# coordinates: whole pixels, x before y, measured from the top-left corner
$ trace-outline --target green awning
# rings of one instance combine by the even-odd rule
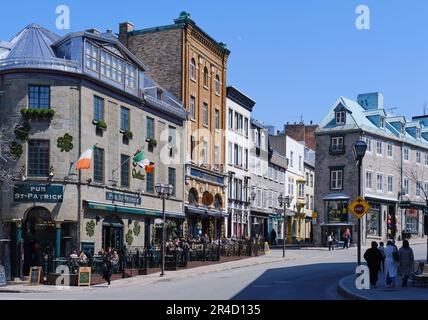
[[[113,212],[125,213],[143,215],[147,216],[160,217],[161,213],[159,212],[137,208],[129,207],[114,205],[106,204],[102,204],[94,202],[87,201],[87,207],[90,209],[106,211]]]

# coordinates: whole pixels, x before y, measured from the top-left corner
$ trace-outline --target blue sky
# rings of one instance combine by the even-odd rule
[[[190,0],[122,1],[118,2],[98,1],[64,0],[24,1],[2,2],[0,29],[0,39],[8,40],[30,22],[36,22],[62,35],[68,32],[55,29],[56,5],[67,4],[71,11],[71,32],[95,27],[104,31],[110,28],[117,32],[119,22],[132,21],[137,29],[168,24],[183,10],[189,11],[197,24],[218,41],[225,42],[232,51],[228,66],[228,84],[235,86],[257,101],[253,115],[262,122],[280,127],[286,122],[305,121],[320,122],[336,99],[342,95],[355,99],[358,93],[379,91],[384,93],[386,108],[396,107],[395,113],[407,116],[423,114],[423,105],[428,102],[428,30],[428,2],[420,0],[267,0],[263,1],[241,0],[220,0],[212,1]],[[356,30],[356,7],[361,4],[368,5],[371,16],[371,30]]]

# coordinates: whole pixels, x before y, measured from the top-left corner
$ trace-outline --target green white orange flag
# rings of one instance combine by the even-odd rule
[[[76,170],[89,169],[91,165],[91,161],[92,161],[94,147],[91,147],[83,152],[78,160],[76,164]]]
[[[146,157],[143,151],[140,151],[134,156],[133,161],[135,163],[141,167],[144,168],[149,165],[150,165],[150,162]]]

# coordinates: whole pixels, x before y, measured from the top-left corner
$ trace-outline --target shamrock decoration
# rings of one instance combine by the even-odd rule
[[[20,145],[15,141],[13,141],[10,146],[10,154],[16,159],[18,159],[22,154],[23,153],[23,149],[22,145]]]
[[[95,224],[93,220],[92,220],[88,222],[87,221],[86,228],[86,232],[89,237],[92,237],[94,234],[94,230]]]
[[[134,225],[133,231],[135,236],[138,236],[140,234],[141,228],[138,222],[136,221],[135,220]]]
[[[126,241],[129,246],[131,246],[133,241],[133,239],[132,230],[128,230],[127,234],[126,235]]]
[[[29,134],[29,132],[31,129],[30,124],[29,126],[28,122],[24,122],[24,123],[16,127],[14,132],[17,139],[24,140],[26,140]]]
[[[64,151],[68,152],[73,149],[73,145],[72,143],[73,137],[67,133],[63,136],[65,137],[59,137],[57,140],[57,145],[61,150],[61,152],[65,152]]]

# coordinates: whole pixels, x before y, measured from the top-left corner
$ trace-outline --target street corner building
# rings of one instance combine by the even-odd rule
[[[184,144],[186,148],[184,206],[186,217],[184,228],[185,234],[192,238],[206,234],[212,239],[222,238],[226,235],[227,195],[227,176],[225,164],[226,158],[226,83],[227,63],[230,52],[224,43],[217,42],[196,24],[187,12],[182,12],[173,24],[140,30],[135,29],[131,22],[120,23],[119,39],[127,48],[148,65],[148,74],[160,84],[181,100],[188,113],[188,117],[185,126]]]
[[[11,184],[1,183],[0,218],[1,260],[6,266],[8,277],[19,276],[28,272],[30,266],[44,265],[45,262],[69,256],[73,250],[83,250],[89,256],[104,248],[110,247],[117,250],[143,248],[160,237],[155,226],[155,219],[162,216],[162,203],[155,191],[156,183],[171,184],[175,190],[166,204],[167,217],[178,230],[167,230],[180,234],[185,217],[183,208],[184,152],[183,137],[187,113],[179,100],[147,75],[145,63],[129,51],[110,30],[104,33],[94,29],[71,33],[63,37],[35,24],[31,24],[18,33],[10,42],[2,42],[0,50],[0,120],[3,125],[16,121],[14,136],[11,149],[15,160],[1,165],[15,173],[16,178]],[[80,163],[87,169],[76,170],[76,163],[81,154],[88,156],[89,161]],[[149,165],[144,169],[137,164],[142,157]]]
[[[315,209],[317,213],[315,237],[315,243],[319,245],[327,243],[327,235],[333,232],[337,240],[342,241],[344,232],[349,228],[351,232],[351,243],[358,242],[357,219],[347,208],[358,195],[358,171],[353,150],[356,141],[363,140],[367,145],[367,150],[362,162],[361,185],[362,195],[370,206],[370,210],[362,219],[361,239],[364,244],[374,241],[385,241],[389,239],[401,239],[410,235],[417,238],[423,236],[423,221],[427,198],[428,184],[428,116],[417,116],[408,121],[402,116],[390,114],[388,108],[384,107],[383,97],[381,93],[358,94],[357,102],[340,96],[316,132],[316,160]]]

